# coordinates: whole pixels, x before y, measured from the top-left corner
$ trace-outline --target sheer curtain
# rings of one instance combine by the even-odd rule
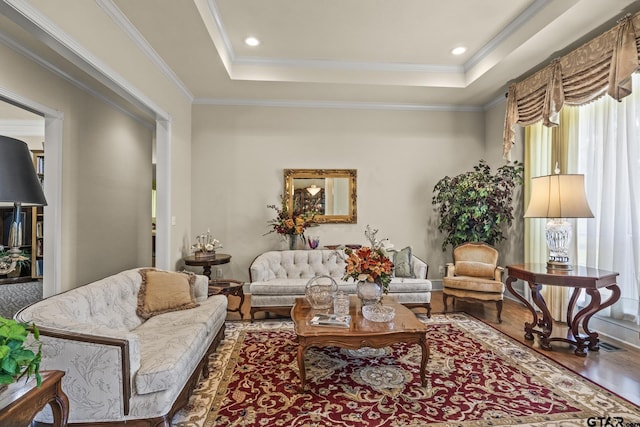
[[[611,307],[609,315],[615,319],[634,320],[640,324],[640,303],[638,298],[640,286],[640,90],[636,90],[631,95],[618,102],[608,97],[604,97],[595,102],[579,107],[579,138],[578,173],[585,173],[585,186],[588,199],[595,218],[581,223],[576,234],[579,250],[579,262],[586,265],[619,272],[618,283],[622,292],[620,301]],[[640,73],[632,76],[634,88],[640,88]]]

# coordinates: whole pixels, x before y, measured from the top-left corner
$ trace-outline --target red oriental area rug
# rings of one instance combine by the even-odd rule
[[[628,423],[640,422],[639,408],[581,377],[483,323],[463,314],[453,314],[421,319],[428,325],[428,341],[432,353],[427,368],[428,385],[422,388],[419,380],[420,348],[416,345],[399,344],[380,349],[345,350],[334,347],[308,349],[306,354],[307,386],[305,393],[298,393],[299,381],[296,359],[297,345],[291,322],[227,323],[227,337],[211,362],[212,376],[200,384],[187,408],[174,417],[174,426],[347,426],[351,427],[388,426],[509,426],[513,425],[584,426],[606,417]]]

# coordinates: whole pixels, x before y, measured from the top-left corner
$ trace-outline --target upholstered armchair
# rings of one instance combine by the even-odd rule
[[[454,263],[448,263],[446,277],[443,278],[443,293],[444,311],[447,311],[448,299],[452,297],[454,307],[456,299],[468,299],[482,301],[495,301],[496,305],[498,322],[501,323],[501,313],[503,304],[504,286],[502,279],[503,268],[497,265],[499,254],[498,250],[486,243],[465,243],[454,247],[453,252]]]

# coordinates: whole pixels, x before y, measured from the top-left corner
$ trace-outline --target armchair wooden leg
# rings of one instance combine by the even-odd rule
[[[451,305],[452,309],[455,309],[455,303],[456,299],[455,296],[443,293],[443,298],[444,312],[446,313],[448,310],[448,301],[450,297],[452,301]]]
[[[503,306],[503,302],[502,300],[498,300],[497,302],[496,300],[497,315],[498,319],[498,323],[502,323],[501,314]]]

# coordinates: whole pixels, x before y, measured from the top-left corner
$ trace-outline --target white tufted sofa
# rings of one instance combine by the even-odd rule
[[[135,268],[45,299],[23,309],[16,314],[16,319],[25,322],[33,322],[40,328],[43,354],[41,370],[56,369],[66,371],[61,385],[70,402],[69,423],[93,423],[149,425],[170,425],[173,414],[186,403],[201,373],[207,374],[206,361],[224,335],[227,301],[225,296],[208,296],[208,279],[204,276],[196,276],[195,295],[198,307],[186,310],[169,312],[151,317],[146,321],[136,314],[138,292],[143,279]],[[42,422],[53,422],[49,407],[35,418]]]
[[[305,287],[310,278],[320,275],[328,275],[335,279],[342,290],[346,293],[356,294],[356,282],[343,280],[345,263],[343,250],[286,250],[265,252],[256,257],[249,268],[250,282],[249,291],[251,295],[251,320],[253,321],[256,312],[265,311],[284,315],[288,315],[296,298],[305,295]],[[409,307],[425,307],[429,317],[431,310],[431,296],[432,282],[427,279],[428,265],[417,257],[412,256],[412,265],[415,278],[393,277],[389,289],[389,295],[393,297],[400,303]]]

